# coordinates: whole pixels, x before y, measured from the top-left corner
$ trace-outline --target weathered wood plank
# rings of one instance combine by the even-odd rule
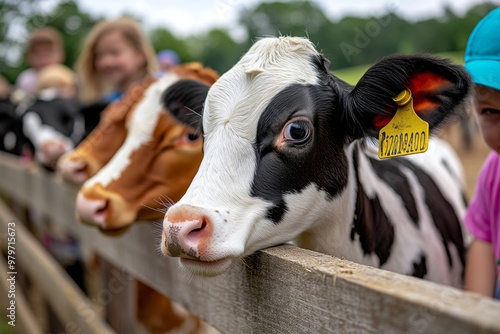
[[[340,333],[500,333],[500,303],[452,288],[413,278],[356,264],[348,261],[287,245],[266,249],[237,263],[224,276],[208,279],[190,278],[178,268],[177,260],[163,258],[158,251],[160,228],[146,223],[136,224],[120,237],[107,237],[94,228],[77,224],[74,219],[74,188],[35,171],[22,170],[14,164],[0,163],[0,175],[10,174],[17,181],[23,173],[31,181],[20,187],[8,185],[6,180],[0,180],[0,188],[9,191],[11,196],[48,213],[54,222],[67,229],[110,261],[159,291],[171,297],[223,332],[232,333],[295,333],[299,332]],[[40,192],[39,187],[46,187],[45,193]]]
[[[101,259],[100,262],[101,276],[101,280],[105,285],[103,288],[107,293],[104,305],[105,309],[106,319],[109,324],[117,333],[124,334],[133,334],[137,333],[137,326],[136,322],[137,316],[137,293],[136,286],[127,273],[121,271],[108,261]],[[121,278],[121,282],[116,277],[118,274]]]
[[[22,290],[16,286],[15,295],[15,321],[14,323],[18,333],[42,334],[41,328],[31,310]],[[2,292],[2,298],[11,302],[7,295],[10,289],[8,278],[10,278],[7,272],[10,272],[3,258],[0,261],[0,279],[1,283],[0,285]],[[6,321],[11,321],[8,317]]]
[[[19,261],[22,265],[28,276],[37,283],[40,287],[44,296],[48,301],[64,324],[66,332],[74,332],[79,330],[83,333],[114,333],[114,331],[103,321],[97,317],[88,300],[83,293],[56,262],[27,230],[23,225],[18,218],[13,215],[3,202],[0,202],[0,226],[3,230],[7,230],[8,222],[12,221],[16,222],[15,230],[16,238],[16,262]]]

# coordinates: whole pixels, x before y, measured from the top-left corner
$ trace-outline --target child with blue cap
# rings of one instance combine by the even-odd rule
[[[500,299],[500,135],[500,7],[489,13],[479,22],[470,35],[465,54],[465,66],[471,75],[476,85],[475,107],[481,131],[486,143],[492,150],[486,160],[479,175],[474,196],[469,206],[465,219],[466,226],[475,238],[469,249],[465,274],[465,288],[470,291]]]
[[[170,69],[180,64],[181,63],[180,59],[178,55],[175,51],[167,49],[168,50],[163,50],[158,53],[157,56],[158,63],[160,68],[160,72],[166,73],[166,72],[170,71]]]

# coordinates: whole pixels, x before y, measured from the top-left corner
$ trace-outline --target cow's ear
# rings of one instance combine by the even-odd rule
[[[200,129],[202,122],[203,105],[209,89],[209,86],[196,80],[184,79],[179,81],[167,88],[162,97],[162,103],[166,110],[176,119],[182,123],[190,126],[196,129]]]
[[[409,89],[413,97],[413,105],[417,114],[428,123],[431,131],[435,128],[454,115],[463,111],[466,99],[470,96],[471,79],[463,67],[452,64],[449,60],[441,59],[426,55],[400,55],[385,58],[368,69],[355,87],[343,96],[343,106],[350,133],[354,139],[366,136],[378,136],[379,130],[391,120],[398,108],[393,99],[405,89]]]

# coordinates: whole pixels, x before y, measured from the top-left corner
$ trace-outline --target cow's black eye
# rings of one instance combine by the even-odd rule
[[[288,123],[285,127],[283,134],[285,140],[291,142],[295,144],[299,144],[303,143],[309,139],[311,132],[311,126],[309,122],[304,120],[296,120]]]
[[[199,139],[200,135],[199,133],[190,133],[188,134],[187,135],[187,140],[190,141],[194,142],[195,141]]]

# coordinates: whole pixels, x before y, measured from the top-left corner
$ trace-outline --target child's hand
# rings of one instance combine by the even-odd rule
[[[55,168],[58,159],[72,148],[71,142],[66,138],[56,138],[48,140],[41,145],[39,149],[38,155],[40,162],[46,166],[51,168]]]

